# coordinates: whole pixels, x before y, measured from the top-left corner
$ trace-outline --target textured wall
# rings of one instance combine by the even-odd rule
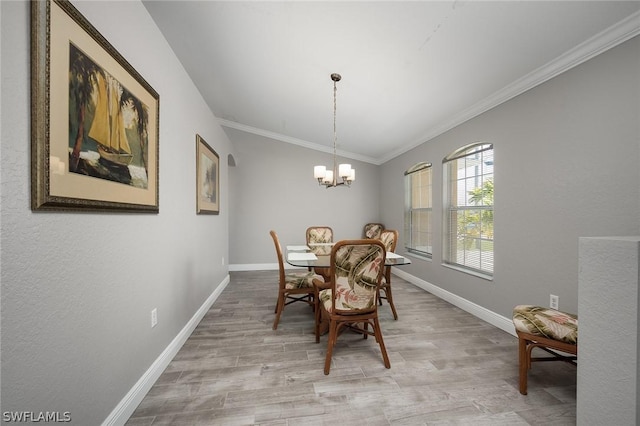
[[[1,176],[2,180],[1,226],[2,344],[1,387],[2,411],[69,411],[74,425],[96,425],[102,422],[226,277],[228,268],[220,263],[222,257],[228,258],[227,156],[231,148],[227,138],[140,2],[73,2],[78,8],[160,95],[160,214],[34,213],[30,210],[29,2],[1,2],[2,82]],[[195,216],[195,135],[199,132],[221,156],[221,214],[217,216]],[[150,310],[158,308],[158,326],[150,328]]]
[[[433,261],[416,260],[402,270],[509,319],[514,305],[524,303],[548,306],[550,293],[560,296],[560,309],[572,312],[578,311],[578,238],[584,236],[617,235],[637,235],[640,231],[640,129],[640,86],[637,79],[640,74],[640,38],[636,37],[384,164],[381,177],[382,192],[391,198],[380,207],[383,222],[402,229],[403,217],[398,207],[402,201],[402,184],[393,178],[419,161],[431,162],[434,166],[434,224],[435,240]],[[492,282],[442,266],[442,208],[442,159],[454,149],[478,141],[494,143],[495,172],[495,273]]]
[[[639,423],[637,403],[639,379],[638,362],[638,319],[640,272],[640,237],[616,238],[581,238],[579,245],[579,354],[577,388],[577,425],[632,425]]]
[[[338,162],[349,162],[356,170],[356,180],[350,188],[342,187],[328,189],[319,186],[313,175],[313,166],[320,164],[330,166],[333,160],[332,155],[227,128],[228,134],[234,145],[238,165],[231,170],[230,181],[235,213],[230,220],[230,250],[231,264],[245,267],[249,265],[276,264],[276,257],[269,231],[273,229],[277,232],[282,245],[304,243],[307,226],[326,225],[333,228],[335,239],[360,238],[365,222],[379,221],[380,195],[379,166],[338,157]],[[255,242],[248,246],[247,241]]]

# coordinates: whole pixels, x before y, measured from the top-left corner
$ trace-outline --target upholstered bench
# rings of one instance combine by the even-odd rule
[[[519,341],[519,390],[522,395],[527,395],[527,375],[533,361],[565,361],[576,365],[577,355],[578,316],[547,308],[530,305],[517,305],[513,311],[513,321]],[[532,350],[537,347],[549,353],[554,357],[532,357]],[[562,354],[555,351],[564,352]]]

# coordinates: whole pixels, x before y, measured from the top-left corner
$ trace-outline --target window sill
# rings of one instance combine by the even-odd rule
[[[402,254],[403,256],[412,258],[420,260],[432,261],[432,257],[427,255],[421,255],[416,253],[410,252],[404,252],[406,253]]]
[[[461,267],[455,265],[444,263],[442,263],[442,266],[451,269],[464,273],[475,276],[482,279],[489,281],[493,281],[493,275],[490,275],[479,272]]]

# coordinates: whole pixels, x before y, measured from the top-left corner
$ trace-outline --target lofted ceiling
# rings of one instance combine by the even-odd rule
[[[640,33],[640,1],[339,1],[147,1],[143,3],[215,115],[223,126],[329,152],[333,146],[333,84],[329,74],[338,72],[343,78],[337,85],[337,146],[339,155],[376,164],[380,164],[600,53]]]

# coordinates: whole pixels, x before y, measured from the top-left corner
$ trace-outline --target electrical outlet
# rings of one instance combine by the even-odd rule
[[[226,265],[225,264],[225,261],[223,256],[221,262],[222,266]]]
[[[559,302],[559,296],[551,294],[550,297],[550,308],[557,310],[558,310]]]
[[[151,326],[152,328],[156,326],[158,321],[157,316],[157,308],[154,308],[151,312]]]

